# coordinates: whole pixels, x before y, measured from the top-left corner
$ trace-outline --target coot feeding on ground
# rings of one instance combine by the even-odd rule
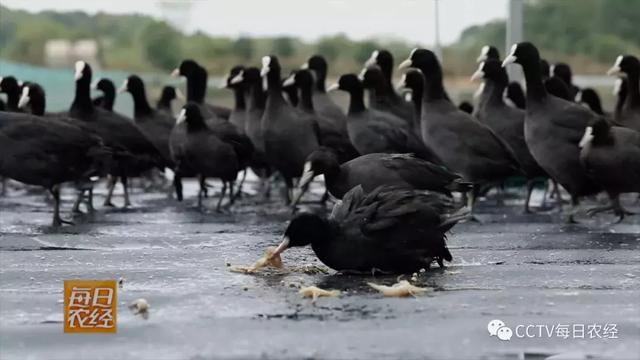
[[[326,219],[314,214],[300,214],[292,220],[284,234],[284,239],[273,254],[278,254],[291,247],[310,245],[317,256],[324,264],[336,270],[347,272],[370,273],[378,271],[386,273],[410,273],[429,266],[435,260],[442,268],[444,260],[451,261],[452,257],[445,243],[446,233],[458,222],[466,218],[469,212],[465,209],[456,211],[449,198],[442,195],[388,187],[380,187],[367,194],[359,185],[348,192],[334,207],[331,215]]]

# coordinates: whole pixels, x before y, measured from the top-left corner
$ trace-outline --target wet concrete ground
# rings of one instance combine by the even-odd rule
[[[397,277],[347,276],[333,273],[312,275],[299,272],[246,275],[229,272],[227,264],[250,264],[263,254],[265,247],[277,245],[290,213],[276,199],[264,205],[258,197],[242,199],[228,214],[200,213],[195,208],[195,186],[187,186],[185,203],[178,203],[159,193],[132,192],[132,209],[106,209],[101,206],[93,217],[76,218],[76,225],[56,230],[49,227],[51,212],[42,195],[16,189],[0,200],[0,359],[196,359],[215,358],[248,359],[442,359],[543,359],[557,354],[563,358],[635,359],[640,357],[640,217],[631,217],[614,226],[612,214],[589,219],[579,215],[580,225],[564,225],[557,211],[523,216],[519,201],[510,201],[498,208],[493,200],[486,200],[477,208],[482,223],[467,222],[456,226],[448,241],[454,260],[446,269],[433,269],[419,276],[417,284],[433,290],[417,298],[384,298],[365,284],[369,281],[391,285]],[[118,296],[118,333],[114,335],[67,335],[62,332],[62,301],[63,279],[125,279]],[[521,338],[515,335],[517,325],[583,325],[616,324],[616,338],[574,338],[549,337]],[[320,298],[314,305],[296,292],[301,284],[343,291],[339,298]],[[292,249],[283,254],[285,266],[320,265],[310,249]],[[489,336],[486,324],[495,318],[501,320],[515,332],[509,342]],[[146,298],[151,306],[148,321],[129,313],[127,304],[138,298]],[[63,208],[68,215],[74,193],[65,190]],[[105,187],[99,186],[96,204],[101,203]],[[208,204],[213,209],[216,199],[209,199]],[[637,202],[629,209],[640,210]]]

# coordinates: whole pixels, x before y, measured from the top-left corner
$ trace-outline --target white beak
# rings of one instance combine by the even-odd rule
[[[284,81],[282,85],[285,87],[289,87],[290,86],[295,85],[295,75],[291,74],[288,78],[287,77]]]
[[[228,82],[231,84],[236,84],[240,83],[244,80],[244,76],[243,78],[244,71],[241,71]]]
[[[125,79],[123,83],[120,88],[118,88],[117,92],[119,93],[123,93],[127,91],[128,89],[128,79]]]
[[[502,67],[504,67],[509,64],[514,63],[517,59],[517,57],[513,55],[508,55],[504,60],[502,64]]]
[[[410,59],[406,59],[401,63],[399,64],[398,69],[400,70],[408,68],[412,66],[412,60]]]
[[[363,81],[365,76],[367,70],[368,70],[366,67],[362,69],[358,76],[358,78],[362,81]]]
[[[262,78],[263,77],[267,75],[271,69],[267,66],[263,67],[262,67],[260,74]]]
[[[181,75],[180,72],[179,68],[174,69],[171,73],[171,77],[179,77]]]
[[[309,65],[307,61],[306,63],[305,63],[301,65],[301,69],[308,69],[309,67]]]
[[[336,91],[334,90],[339,90],[339,85],[340,84],[336,83],[331,85],[326,89],[327,92]]]
[[[75,81],[76,81],[82,78],[83,74],[82,73],[86,65],[85,64],[83,61],[77,61],[75,64],[75,73],[74,77]]]
[[[591,126],[587,127],[583,136],[579,143],[579,147],[582,148],[588,144],[592,141],[594,137],[593,134],[593,130]]]
[[[99,81],[100,80],[98,80],[94,81],[91,85],[91,89],[95,90],[97,89],[97,85]]]
[[[619,66],[615,65],[609,69],[606,74],[610,76],[618,75],[622,75],[623,74]]]
[[[28,86],[24,86],[23,89],[21,96],[18,103],[18,108],[22,108],[27,105],[30,101],[29,92],[29,88]]]
[[[275,250],[272,256],[275,256],[282,253],[285,249],[286,250],[290,242],[290,239],[286,236],[284,236],[281,242]]]
[[[365,69],[366,68],[371,67],[375,65],[377,65],[377,59],[373,57],[373,54],[369,59],[368,58],[364,64]]]
[[[176,120],[176,125],[183,123],[186,119],[186,110],[184,109],[182,109],[179,114]]]
[[[479,63],[487,60],[487,58],[486,54],[481,54],[476,60],[477,63]]]

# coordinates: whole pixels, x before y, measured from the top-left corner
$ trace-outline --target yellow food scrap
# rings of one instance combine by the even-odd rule
[[[340,295],[340,291],[336,290],[326,290],[319,288],[315,286],[310,286],[299,289],[299,293],[305,298],[311,297],[314,303],[318,297],[336,297]]]
[[[274,256],[275,248],[271,247],[265,251],[265,254],[252,265],[248,266],[231,266],[230,271],[234,272],[245,273],[249,274],[254,273],[263,268],[268,267],[273,267],[279,269],[283,267],[282,260],[279,254]]]
[[[150,306],[146,300],[142,298],[136,300],[129,304],[129,308],[134,315],[140,315],[144,320],[148,319],[149,315],[149,310]]]
[[[402,280],[397,283],[391,286],[381,285],[373,283],[368,283],[369,286],[380,292],[385,296],[390,297],[401,297],[414,296],[428,291],[431,289],[419,287],[413,285],[406,280]]]

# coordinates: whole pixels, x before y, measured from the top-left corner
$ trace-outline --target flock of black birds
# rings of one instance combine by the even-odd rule
[[[399,89],[392,84],[394,58],[388,50],[375,50],[359,74],[342,74],[335,84],[325,89],[328,66],[321,54],[311,57],[302,67],[284,76],[277,56],[265,56],[260,67],[237,66],[230,70],[224,86],[234,93],[235,106],[231,109],[205,103],[208,72],[194,60],[184,60],[171,75],[186,78],[186,103],[176,116],[172,110],[172,101],[183,96],[175,87],[165,86],[155,108],[148,102],[143,79],[131,74],[117,91],[130,93],[134,102],[133,120],[112,110],[117,89],[109,79],[101,79],[95,86],[103,95],[91,99],[92,67],[83,60],[75,64],[75,96],[68,112],[45,113],[46,97],[42,87],[32,82],[19,83],[12,75],[0,79],[0,90],[7,98],[0,105],[0,176],[45,187],[55,200],[53,225],[66,223],[59,214],[60,185],[72,181],[78,192],[74,212],[84,203],[93,212],[93,185],[98,179],[107,177],[108,191],[104,204],[109,206],[117,180],[123,184],[125,205],[130,205],[127,179],[169,173],[177,200],[183,200],[182,179],[191,176],[199,180],[198,206],[208,194],[207,178],[220,179],[222,188],[216,209],[222,212],[224,197],[228,197],[227,207],[240,197],[248,168],[259,178],[263,196],[268,197],[273,184],[281,180],[286,187],[285,201],[294,211],[316,175],[324,175],[326,189],[323,202],[332,197],[338,199],[329,218],[305,212],[294,216],[276,253],[293,246],[311,245],[321,260],[337,270],[406,272],[452,259],[445,243],[445,233],[458,222],[471,217],[476,199],[514,177],[526,178],[525,212],[531,212],[530,199],[535,183],[549,184],[561,207],[560,185],[569,193],[574,207],[582,197],[606,193],[611,204],[590,209],[588,214],[611,210],[622,220],[629,213],[618,200],[621,193],[640,192],[640,61],[633,55],[619,56],[608,74],[621,78],[615,112],[605,113],[595,90],[574,86],[570,66],[560,63],[550,67],[531,42],[516,43],[503,62],[495,46],[484,46],[478,59],[479,67],[471,79],[482,81],[473,104],[454,105],[444,87],[442,66],[432,51],[415,48],[399,66],[404,72]],[[526,94],[518,82],[510,82],[504,66],[513,62],[520,65],[525,75]],[[345,91],[350,98],[346,113],[327,94],[334,90]],[[462,193],[464,205],[452,193]],[[574,221],[572,209],[566,220]]]

